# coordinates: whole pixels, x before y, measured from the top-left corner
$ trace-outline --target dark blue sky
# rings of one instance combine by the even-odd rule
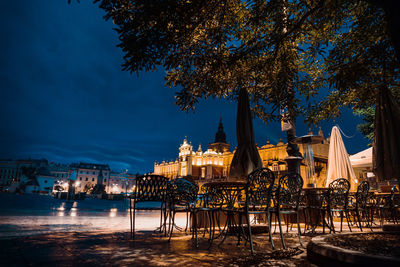
[[[131,173],[152,171],[154,161],[170,160],[177,158],[178,148],[186,135],[196,149],[200,142],[204,150],[213,139],[221,116],[223,120],[228,142],[234,147],[236,143],[235,128],[236,104],[227,100],[201,100],[194,113],[181,112],[174,104],[174,94],[177,89],[164,87],[163,72],[142,73],[138,76],[121,71],[122,53],[117,46],[119,36],[112,30],[113,24],[103,20],[104,12],[90,1],[74,2],[68,6],[67,0],[27,0],[23,1],[0,1],[1,38],[0,52],[0,158],[46,158],[51,161],[66,163],[83,161],[109,164],[113,170],[129,169]],[[360,118],[352,116],[350,112],[346,112],[335,122],[327,122],[322,125],[325,135],[329,134],[331,127],[337,123],[348,136],[356,134],[354,138],[344,140],[349,153],[355,153],[365,148],[368,142],[356,129],[357,123],[361,122]],[[275,144],[285,136],[277,122],[266,126],[256,118],[255,123],[256,142],[261,146],[268,140]],[[298,120],[298,135],[306,134],[309,128]]]

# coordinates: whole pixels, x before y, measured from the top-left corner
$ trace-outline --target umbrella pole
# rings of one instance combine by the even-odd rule
[[[287,162],[288,168],[288,172],[292,172],[300,174],[300,164],[302,160],[302,156],[300,152],[299,153],[299,148],[297,144],[293,143],[293,141],[296,137],[296,128],[295,123],[292,119],[291,123],[293,127],[287,131],[287,136],[288,144],[286,149],[288,156],[285,160]]]

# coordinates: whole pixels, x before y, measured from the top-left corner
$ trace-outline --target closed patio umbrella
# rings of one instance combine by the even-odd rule
[[[393,98],[391,93],[388,88],[384,86],[379,90],[378,102],[375,111],[373,154],[373,171],[380,181],[387,180],[394,178],[400,179],[400,108]]]
[[[335,125],[332,129],[330,141],[329,151],[328,158],[328,165],[326,185],[327,186],[334,180],[338,178],[345,178],[350,182],[352,191],[356,189],[356,177],[353,169],[350,162],[349,156],[345,147],[340,133],[338,128]]]
[[[254,170],[262,167],[262,162],[255,144],[253,127],[248,95],[247,90],[242,88],[239,93],[236,126],[236,130],[238,145],[231,163],[229,176],[229,180],[245,180],[248,174]]]

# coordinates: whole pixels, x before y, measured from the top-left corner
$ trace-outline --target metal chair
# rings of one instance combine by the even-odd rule
[[[134,239],[135,237],[135,224],[136,210],[160,210],[160,232],[162,232],[163,227],[166,231],[165,224],[163,225],[163,219],[166,215],[166,193],[168,178],[163,176],[147,174],[136,178],[134,191],[129,200],[130,221],[131,231],[131,238]],[[141,202],[157,202],[158,206],[152,206],[138,207],[137,204]]]
[[[358,185],[356,195],[356,214],[360,229],[362,232],[362,221],[366,220],[366,225],[368,225],[372,228],[372,209],[370,205],[369,204],[369,197],[370,199],[369,193],[370,187],[368,182],[367,181],[363,181]]]
[[[347,221],[350,232],[351,231],[349,211],[348,206],[349,198],[349,194],[350,184],[348,180],[344,178],[338,178],[331,182],[329,186],[327,197],[327,211],[330,221],[331,231],[335,232],[335,228],[333,222],[333,214],[339,212],[341,220],[340,232],[342,232],[343,217],[343,213],[345,214]]]
[[[270,169],[266,168],[261,168],[256,170],[249,174],[247,178],[246,197],[245,208],[244,212],[247,219],[248,230],[252,256],[254,253],[253,242],[250,219],[250,214],[259,215],[265,214],[268,222],[269,239],[271,243],[273,248],[275,248],[271,232],[271,225],[270,206],[271,202],[272,190],[274,184],[275,178],[274,173]]]
[[[201,187],[200,193],[197,198],[197,203],[192,212],[193,214],[193,233],[195,240],[195,245],[197,249],[199,245],[198,242],[198,215],[199,211],[203,218],[203,226],[204,230],[203,233],[204,238],[207,230],[206,222],[205,218],[208,217],[208,221],[209,243],[212,237],[211,235],[212,231],[212,219],[213,213],[216,209],[214,205],[215,203],[213,191],[211,187],[204,183]]]
[[[389,221],[393,221],[394,223],[398,223],[398,219],[400,204],[400,195],[398,194],[399,190],[395,184],[391,189],[391,192],[389,196],[386,196],[381,199],[379,207],[381,216],[381,224],[382,226],[384,220]]]
[[[286,247],[283,235],[282,225],[281,218],[281,214],[292,215],[296,214],[297,220],[298,236],[300,245],[303,246],[301,239],[301,233],[299,215],[300,210],[299,208],[301,193],[303,185],[303,179],[299,174],[295,173],[290,173],[281,177],[279,180],[277,196],[277,207],[270,208],[270,212],[277,214],[278,219],[280,234],[283,248],[286,249]]]
[[[198,190],[198,186],[192,183],[185,179],[181,178],[177,178],[168,182],[167,187],[167,192],[166,196],[167,202],[167,206],[169,213],[169,241],[171,240],[172,234],[175,227],[175,216],[177,212],[186,212],[187,216],[186,221],[186,231],[188,224],[189,220],[188,215],[192,216],[192,212],[195,208],[197,199]]]
[[[246,185],[248,183],[238,182],[216,182],[207,184],[212,193],[212,199],[208,204],[212,207],[211,218],[212,223],[211,230],[210,247],[211,247],[213,240],[218,238],[223,237],[219,245],[223,243],[228,235],[237,235],[238,240],[237,244],[240,245],[241,237],[245,236],[242,223],[243,205],[240,204],[245,202],[243,196],[244,196]],[[224,225],[221,229],[221,216],[223,214],[226,220]],[[215,230],[217,224],[220,233],[215,237]]]
[[[395,223],[398,223],[399,215],[400,202],[399,187],[395,185],[395,186],[392,187],[391,192],[390,200],[391,212],[392,218]]]

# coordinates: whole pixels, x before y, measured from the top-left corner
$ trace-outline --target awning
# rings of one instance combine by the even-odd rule
[[[366,168],[368,167],[372,169],[372,147],[369,148],[360,152],[349,157],[350,159],[351,164],[353,168]]]

